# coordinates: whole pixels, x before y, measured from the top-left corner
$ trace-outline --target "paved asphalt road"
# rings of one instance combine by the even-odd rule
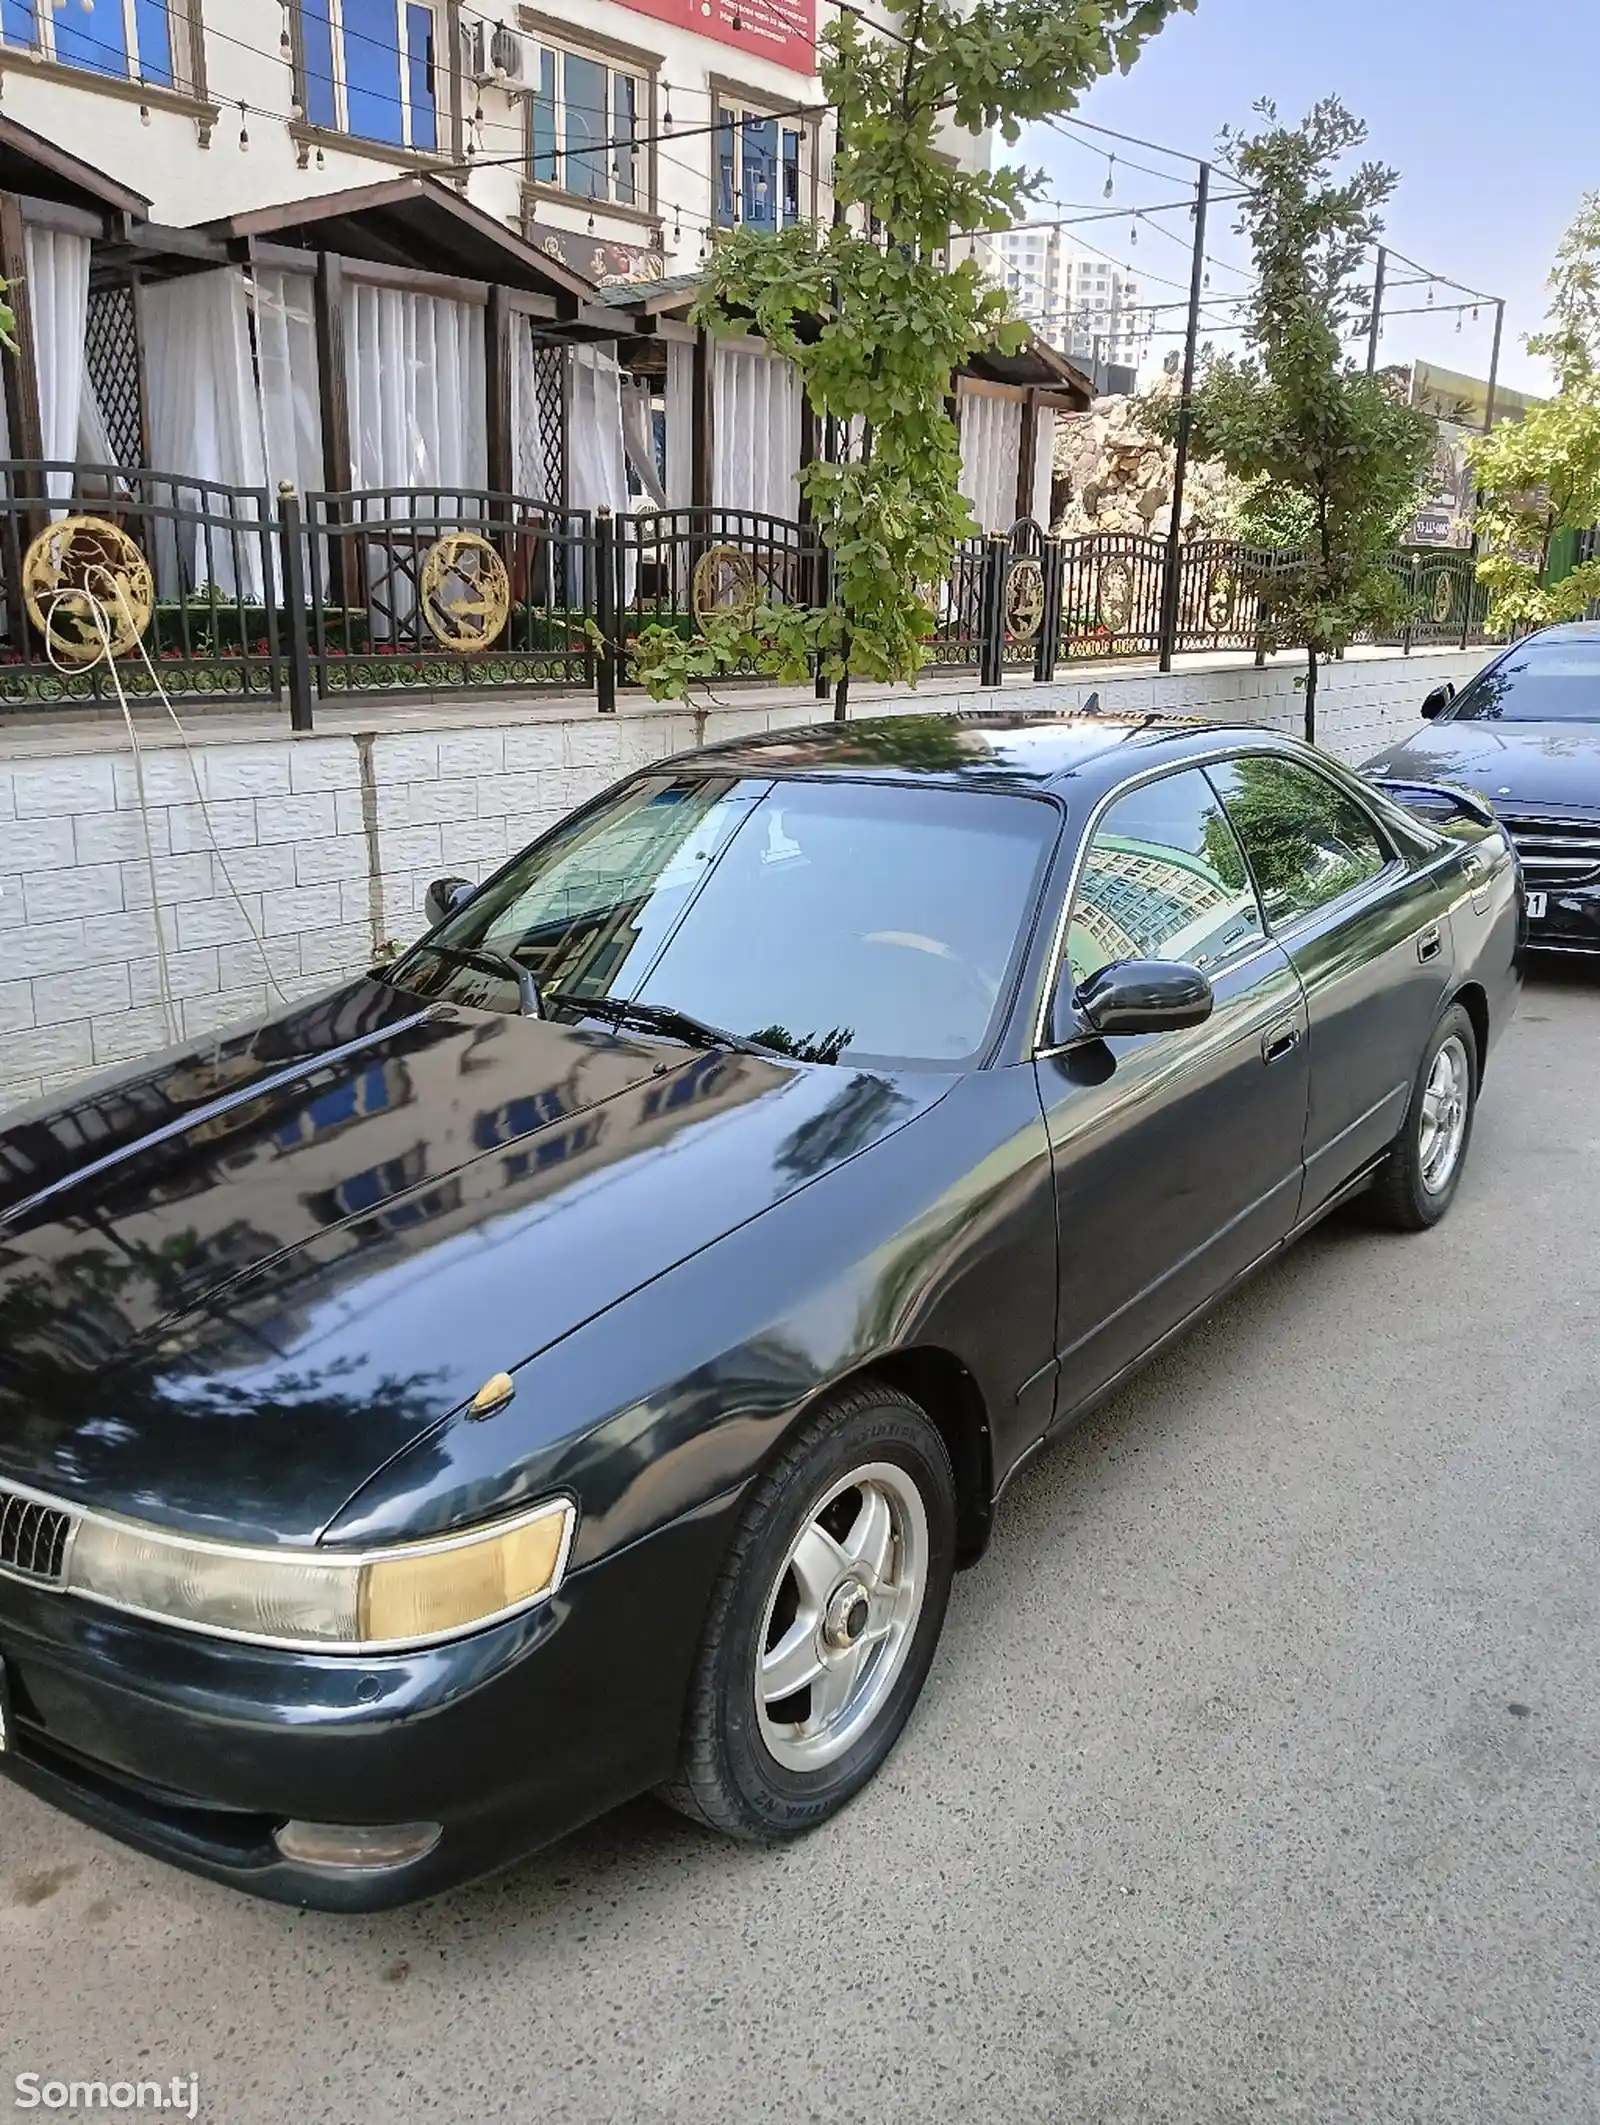
[[[775,1856],[722,1845],[642,1802],[501,1880],[410,1913],[346,1922],[259,1905],[134,1856],[7,1788],[0,1795],[0,2118],[18,2070],[75,2077],[197,2072],[203,2119],[281,2125],[392,2119],[618,2121],[1003,2121],[1003,2125],[1499,2125],[1600,2120],[1600,1387],[1600,980],[1561,976],[1535,982],[1492,1071],[1462,1196],[1440,1232],[1401,1240],[1337,1221],[1265,1275],[1016,1487],[987,1566],[961,1581],[925,1703],[886,1773],[838,1824]]]

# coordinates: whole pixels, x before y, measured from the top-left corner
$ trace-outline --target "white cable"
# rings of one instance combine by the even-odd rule
[[[68,675],[82,674],[103,661],[111,676],[130,742],[146,853],[162,1002],[172,1043],[181,1038],[158,895],[141,748],[114,651],[106,602],[86,584],[57,589],[50,597],[50,610],[43,630],[47,654],[54,668]],[[95,572],[104,578],[131,633],[155,694],[174,726],[186,759],[200,814],[220,874],[261,960],[266,985],[283,1005],[290,1001],[274,973],[266,945],[229,870],[214,829],[189,737],[161,683],[121,581],[103,564]],[[58,656],[49,622],[57,606],[69,599],[87,606],[101,640],[98,654],[87,662]]]

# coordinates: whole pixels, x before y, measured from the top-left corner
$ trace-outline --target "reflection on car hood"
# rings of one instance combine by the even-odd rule
[[[948,1089],[950,1078],[809,1066],[464,1009],[420,1010],[415,1000],[365,980],[232,1039],[174,1052],[67,1100],[8,1115],[0,1136],[0,1476],[115,1510],[266,1540],[311,1540],[359,1484],[500,1370],[514,1367],[637,1287],[908,1121]]]
[[[1429,724],[1368,762],[1366,772],[1411,779],[1461,782],[1479,791],[1497,806],[1563,810],[1600,809],[1600,722],[1518,723],[1476,720]]]

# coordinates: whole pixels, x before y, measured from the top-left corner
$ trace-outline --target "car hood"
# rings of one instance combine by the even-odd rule
[[[515,1367],[651,1279],[906,1123],[950,1088],[949,1076],[804,1065],[454,1007],[431,1007],[364,980],[227,1040],[209,1042],[9,1117],[0,1130],[0,1477],[106,1509],[265,1542],[313,1540],[376,1469],[469,1399],[492,1374]]]
[[[1474,789],[1498,806],[1600,812],[1600,722],[1514,723],[1477,719],[1459,722],[1443,721],[1427,725],[1370,761],[1363,772],[1407,779],[1458,782]]]

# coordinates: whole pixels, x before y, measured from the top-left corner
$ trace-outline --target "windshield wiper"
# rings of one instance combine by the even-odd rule
[[[412,947],[413,951],[430,952],[454,962],[480,968],[512,980],[519,992],[521,1015],[542,1019],[546,1014],[533,974],[508,954],[487,948],[458,946],[425,940]]]
[[[595,1017],[712,1046],[778,1060],[777,1051],[708,1023],[672,1005],[637,1002],[615,997],[585,997],[572,992],[555,992],[548,998],[550,1004],[565,1005]]]

